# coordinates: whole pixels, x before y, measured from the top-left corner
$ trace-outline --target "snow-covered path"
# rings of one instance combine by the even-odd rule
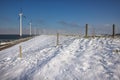
[[[55,45],[56,37],[54,36],[41,35],[30,40],[19,44],[7,49],[0,52],[0,79],[3,80],[12,80],[10,79],[17,80],[120,80],[120,52],[116,52],[112,51],[117,49],[120,50],[120,40],[119,38],[115,39],[109,38],[98,38],[92,39],[88,38],[88,39],[83,38],[67,37],[63,37],[65,36],[60,37],[60,45],[56,47]],[[19,45],[22,45],[23,51],[22,50],[23,56],[22,60],[19,58]]]

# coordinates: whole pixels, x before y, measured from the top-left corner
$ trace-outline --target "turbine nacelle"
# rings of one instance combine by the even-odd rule
[[[22,16],[23,14],[24,13],[19,13],[19,16]]]

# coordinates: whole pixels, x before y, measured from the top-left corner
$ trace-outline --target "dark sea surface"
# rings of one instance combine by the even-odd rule
[[[8,41],[15,40],[23,38],[30,37],[29,35],[21,35],[23,36],[17,35],[8,35],[4,34],[6,35],[3,34],[1,35],[0,36],[0,41],[5,42],[3,41]]]

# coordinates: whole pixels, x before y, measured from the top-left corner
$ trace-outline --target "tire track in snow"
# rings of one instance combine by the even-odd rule
[[[40,68],[41,68],[45,65],[53,58],[58,54],[57,51],[58,53],[58,49],[55,50],[55,52],[52,48],[54,54],[50,53],[53,52],[51,50],[48,52],[47,53],[53,54],[46,57],[41,60],[37,60],[37,64],[33,65],[33,67],[29,69],[28,69],[22,73],[21,77],[20,75],[20,80],[33,80],[32,77],[35,71],[39,69]],[[24,74],[23,75],[23,73],[24,73]]]
[[[61,54],[59,52],[61,50],[62,47],[61,46],[58,46],[58,47],[53,47],[44,52],[44,50],[46,50],[47,48],[45,48],[43,50],[40,51],[43,52],[42,54],[46,54],[46,55],[44,55],[43,59],[40,59],[40,60],[39,59],[37,60],[37,64],[35,64],[32,68],[28,69],[22,73],[22,75],[20,76],[20,80],[24,80],[25,79],[25,80],[34,80],[32,79],[33,74],[38,70],[39,70],[44,67],[46,64],[49,63],[52,59],[54,59],[58,54]],[[74,38],[69,40],[69,42],[70,42],[74,40]],[[68,40],[63,41],[64,44],[66,41],[68,41]],[[68,46],[68,43],[64,45],[67,45]],[[40,53],[41,54],[41,53]],[[46,53],[47,53],[47,54]],[[48,54],[49,53],[49,54]],[[46,57],[47,56],[47,57]]]
[[[49,63],[42,68],[42,69],[37,72],[36,71],[35,77],[34,75],[35,80],[43,80],[48,78],[44,76],[46,75],[46,76],[50,74],[50,77],[49,75],[48,80],[50,80],[54,79],[55,75],[58,75],[60,71],[58,70],[61,69],[62,66],[64,66],[71,61],[71,59],[75,56],[73,55],[74,53],[78,48],[76,47],[79,47],[79,39],[75,39],[72,43],[69,44],[69,46],[65,47],[60,50],[59,55],[55,57],[55,58],[50,61],[49,62]]]

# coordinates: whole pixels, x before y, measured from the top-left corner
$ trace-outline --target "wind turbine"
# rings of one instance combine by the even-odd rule
[[[20,19],[20,23],[19,27],[20,27],[19,35],[22,36],[22,15],[23,17],[22,9],[19,14]]]
[[[21,8],[19,15],[20,19],[19,17],[20,21],[19,27],[20,27],[19,35],[22,36],[22,17],[26,18],[27,17],[23,16],[23,13]]]

